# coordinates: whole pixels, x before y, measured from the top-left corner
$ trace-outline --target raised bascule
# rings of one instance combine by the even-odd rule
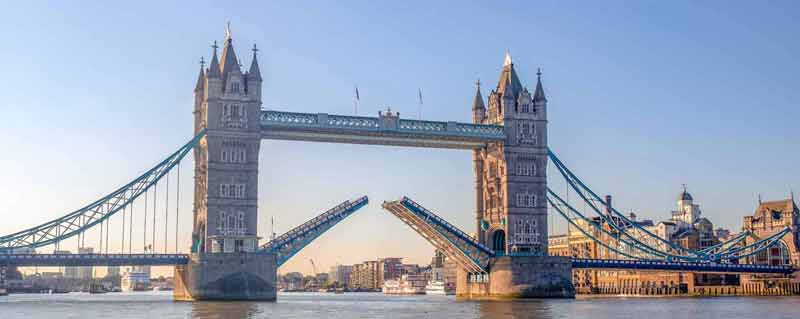
[[[383,208],[413,229],[459,265],[457,291],[459,298],[573,298],[572,269],[577,268],[776,274],[789,274],[796,270],[790,265],[744,264],[737,262],[797,236],[799,230],[792,224],[772,226],[764,237],[742,235],[703,250],[690,250],[660,238],[619,212],[576,176],[548,147],[547,100],[539,71],[533,93],[523,86],[507,52],[498,83],[484,101],[479,82],[471,107],[473,123],[403,119],[394,111],[379,112],[377,117],[290,112],[262,109],[262,78],[254,45],[251,63],[247,71],[242,70],[228,31],[219,56],[215,42],[208,67],[201,65],[194,92],[194,137],[170,156],[129,183],[85,207],[38,226],[0,237],[0,266],[175,265],[175,300],[276,300],[276,270],[311,241],[370,202],[366,196],[342,202],[305,223],[260,245],[258,233],[258,166],[261,139],[267,139],[471,150],[475,177],[475,236],[469,235],[408,197],[382,203]],[[134,208],[134,203],[144,201],[144,244],[147,248],[148,193],[153,202],[153,229],[155,225],[157,184],[174,169],[191,150],[194,156],[194,205],[190,254],[158,254],[152,250],[133,253],[133,220],[142,210]],[[581,259],[548,255],[548,211],[564,218],[574,228],[609,252],[606,259]],[[100,228],[101,246],[105,229],[105,253],[95,254],[20,254],[18,250],[54,245],[57,249],[66,239],[77,237],[81,246],[87,231]],[[551,163],[584,205],[582,211],[547,186],[547,163]],[[122,215],[121,253],[108,253],[109,218]]]

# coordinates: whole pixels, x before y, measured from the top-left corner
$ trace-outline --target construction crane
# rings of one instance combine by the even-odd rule
[[[316,277],[317,273],[316,265],[315,264],[313,260],[314,259],[309,259],[312,266],[313,274],[314,277]]]

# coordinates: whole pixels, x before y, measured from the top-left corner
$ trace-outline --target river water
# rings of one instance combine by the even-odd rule
[[[648,319],[669,318],[756,318],[760,319],[777,318],[797,318],[800,311],[800,297],[637,298],[581,297],[575,300],[545,300],[481,302],[473,301],[457,301],[451,296],[386,296],[376,293],[328,294],[304,293],[280,293],[277,302],[173,302],[169,292],[147,292],[143,293],[113,293],[98,295],[75,293],[56,295],[23,294],[0,297],[0,319],[21,318],[31,319],[76,318],[86,319],[93,318],[115,319],[134,318],[191,318],[214,319],[265,318],[488,318],[492,319],[509,318],[586,318],[599,319],[644,318]]]

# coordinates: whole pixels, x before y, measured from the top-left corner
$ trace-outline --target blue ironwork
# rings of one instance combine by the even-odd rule
[[[348,200],[334,207],[310,220],[263,245],[259,251],[263,252],[275,253],[277,256],[277,265],[279,267],[319,236],[368,203],[367,195],[352,201]]]
[[[505,141],[506,137],[504,126],[499,125],[491,125],[451,122],[414,120],[395,117],[372,117],[337,115],[321,113],[317,114],[262,110],[261,119],[262,138],[369,144],[448,148],[471,149],[483,147],[488,143]]]
[[[184,158],[187,153],[195,147],[205,134],[204,129],[188,142],[155,166],[146,172],[120,188],[84,207],[59,218],[34,227],[5,236],[0,237],[0,253],[9,253],[18,248],[37,248],[58,242],[79,234],[104,221],[125,207],[155,184]]]
[[[609,238],[614,238],[615,236],[607,230],[603,228],[597,223],[589,219],[571,206],[558,196],[554,192],[548,188],[548,192],[547,201],[566,221],[585,236],[610,251],[627,258],[636,259],[645,259],[640,256],[637,256],[613,246],[604,240],[598,238],[580,226],[572,216],[562,210],[561,207],[566,207],[579,219],[584,221],[594,229],[609,236]],[[628,247],[636,247],[635,245],[627,244]],[[559,202],[553,202],[554,197]]]
[[[548,155],[568,183],[595,212],[599,216],[599,220],[605,221],[616,232],[612,233],[602,227],[599,223],[588,218],[569,205],[552,191],[548,188],[548,200],[552,206],[574,226],[582,232],[589,238],[610,250],[629,258],[642,260],[663,259],[668,261],[703,262],[714,262],[736,260],[756,254],[772,246],[791,231],[787,229],[742,247],[734,246],[747,235],[743,233],[724,243],[700,250],[689,250],[652,233],[612,207],[605,207],[611,215],[602,213],[594,202],[602,202],[601,198],[589,188],[558,159],[550,149]],[[561,210],[560,206],[568,207],[569,211],[577,216],[595,229],[606,234],[609,238],[621,243],[626,247],[638,250],[645,253],[645,257],[620,250],[608,244],[601,238],[597,238],[572,221],[571,216]],[[668,252],[646,243],[629,233],[632,230],[652,241],[668,247]],[[558,203],[552,202],[551,197],[557,199]],[[586,197],[585,193],[592,195],[591,199]],[[677,251],[680,255],[674,254],[669,251]]]
[[[768,265],[746,264],[717,263],[707,262],[677,262],[655,261],[633,260],[593,259],[586,259],[574,258],[571,260],[573,268],[606,269],[625,269],[675,271],[713,272],[718,273],[752,273],[775,274],[790,274],[797,270],[794,267],[785,265],[776,266]]]
[[[771,247],[780,241],[787,234],[791,233],[791,227],[787,227],[782,230],[765,238],[744,246],[732,248],[722,253],[718,254],[718,258],[724,260],[737,260],[754,255]]]
[[[0,266],[113,266],[176,265],[188,264],[189,259],[189,255],[183,254],[0,254]]]
[[[708,260],[709,258],[702,252],[698,253],[690,251],[666,239],[656,235],[628,218],[613,207],[605,207],[611,215],[603,213],[594,203],[604,201],[564,165],[549,148],[547,154],[567,182],[576,192],[595,212],[599,217],[606,221],[606,223],[617,231],[620,236],[627,237],[635,242],[634,245],[640,249],[650,251],[651,253],[674,259],[697,260]],[[636,230],[638,234],[643,235],[647,240],[658,243],[672,250],[683,254],[678,255],[656,249],[630,234],[626,228],[632,228]],[[591,195],[592,199],[587,198],[585,193]]]
[[[708,247],[702,249],[699,251],[703,252],[717,255],[728,251],[736,247],[737,244],[742,241],[747,237],[753,235],[749,230],[745,230],[733,237],[721,243]]]
[[[389,211],[422,235],[432,244],[446,253],[472,272],[483,272],[487,271],[491,257],[494,257],[494,252],[487,247],[479,243],[459,229],[407,197],[403,197],[400,201],[383,202],[383,208]]]

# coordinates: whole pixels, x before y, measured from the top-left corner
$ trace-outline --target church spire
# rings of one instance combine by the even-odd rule
[[[212,59],[210,63],[208,72],[208,76],[216,78],[220,77],[220,68],[217,53],[218,46],[216,41],[215,40],[213,46],[212,44],[213,52]]]
[[[541,101],[546,102],[547,100],[545,96],[544,90],[542,85],[541,78],[542,73],[540,67],[537,71],[537,83],[534,94],[533,101],[536,102]]]
[[[256,44],[254,44],[252,49],[253,53],[253,55],[251,65],[248,74],[248,78],[254,79],[259,81],[263,78],[261,78],[260,70],[257,59],[257,54],[258,50]]]

